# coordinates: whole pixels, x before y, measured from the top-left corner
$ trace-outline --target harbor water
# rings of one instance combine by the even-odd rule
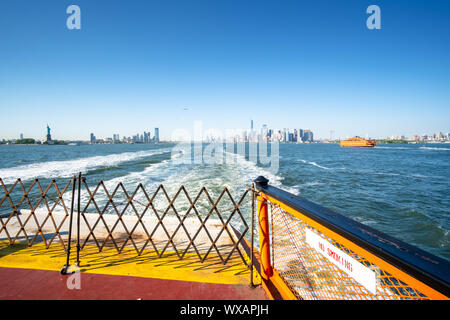
[[[278,162],[276,169],[254,162],[249,156],[233,155],[232,161],[189,163],[180,161],[180,153],[174,152],[174,144],[135,144],[56,146],[37,146],[0,145],[0,176],[7,187],[20,177],[25,185],[30,185],[34,178],[39,178],[43,185],[54,179],[64,181],[80,172],[94,185],[101,180],[112,190],[121,181],[129,193],[133,192],[140,182],[149,193],[154,192],[160,184],[164,185],[169,195],[173,196],[178,190],[183,184],[193,199],[204,185],[215,200],[224,187],[228,188],[236,201],[258,175],[263,175],[270,180],[270,184],[305,198],[448,260],[450,259],[450,145],[442,144],[379,145],[375,148],[364,149],[354,148],[342,148],[336,144],[280,144]],[[249,224],[250,210],[242,210],[245,219]],[[1,189],[0,200],[5,195]]]

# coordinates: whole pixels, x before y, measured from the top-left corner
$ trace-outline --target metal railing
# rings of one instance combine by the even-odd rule
[[[245,190],[236,201],[226,186],[215,198],[204,187],[192,198],[184,186],[180,186],[172,196],[161,184],[153,193],[149,193],[141,183],[132,192],[128,192],[122,182],[112,185],[101,181],[93,185],[88,184],[86,178],[80,174],[62,182],[62,189],[55,180],[51,180],[45,188],[37,178],[27,186],[19,179],[7,186],[0,178],[0,239],[8,241],[11,246],[20,241],[30,246],[38,242],[44,243],[47,250],[58,241],[67,254],[67,262],[61,273],[67,272],[72,246],[76,247],[76,265],[80,265],[80,251],[87,246],[96,247],[100,253],[106,247],[113,247],[119,255],[126,248],[133,248],[139,257],[145,251],[151,251],[161,258],[165,253],[176,254],[181,260],[188,254],[195,254],[202,263],[213,253],[225,265],[236,253],[249,268],[249,260],[240,247],[241,240],[249,233],[249,227],[242,213],[243,208],[250,208],[252,199],[250,189]],[[77,228],[72,232],[74,222]]]
[[[31,184],[27,188],[19,178],[12,184],[8,188],[0,177],[0,238],[5,236],[11,246],[19,240],[21,241],[25,240],[29,246],[36,242],[40,236],[46,247],[49,248],[52,244],[55,238],[58,238],[61,245],[66,251],[66,243],[63,239],[61,229],[69,216],[70,209],[66,205],[67,200],[62,197],[69,193],[73,193],[74,189],[69,188],[75,180],[68,180],[61,189],[54,179],[44,188],[38,179],[33,180]],[[35,212],[37,208],[45,206],[46,215],[39,220]],[[51,238],[49,239],[43,232],[45,226],[47,231],[51,229]],[[58,209],[60,213],[56,219],[52,213]],[[30,211],[28,215],[22,214],[24,210]]]
[[[450,263],[447,261],[316,204],[272,186],[268,185],[268,180],[260,176],[255,182],[258,195],[259,238],[261,257],[261,276],[266,284],[270,284],[277,288],[284,299],[324,300],[329,299],[361,300],[448,299],[450,292]]]
[[[236,255],[250,270],[250,283],[254,285],[253,266],[259,269],[263,285],[271,298],[294,299],[348,299],[371,300],[424,299],[449,299],[449,262],[311,202],[269,185],[267,179],[259,177],[251,187],[242,191],[236,201],[227,187],[212,196],[204,186],[192,197],[183,185],[169,192],[162,184],[151,194],[140,183],[132,192],[128,192],[123,183],[112,184],[102,181],[89,185],[86,178],[80,175],[58,182],[51,180],[45,187],[37,178],[26,185],[19,179],[7,186],[0,178],[0,239],[12,245],[19,241],[31,246],[39,241],[48,249],[58,242],[68,255],[61,273],[66,273],[69,267],[72,245],[76,248],[76,265],[80,265],[80,251],[88,246],[101,252],[105,247],[112,248],[120,255],[125,248],[135,250],[137,256],[150,251],[161,257],[166,254],[175,255],[181,260],[189,253],[203,263],[212,254],[225,264]],[[254,233],[256,207],[259,233]],[[259,252],[254,244],[255,240],[259,243]],[[72,234],[74,222],[77,228]]]

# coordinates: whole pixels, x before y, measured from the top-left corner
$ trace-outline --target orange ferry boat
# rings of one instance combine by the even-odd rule
[[[347,140],[344,140],[340,141],[340,146],[343,147],[375,147],[376,145],[376,140],[367,140],[363,138],[359,137],[355,137]]]

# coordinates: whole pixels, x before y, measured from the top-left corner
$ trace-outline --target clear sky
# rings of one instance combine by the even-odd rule
[[[0,138],[18,138],[21,132],[25,137],[44,138],[48,122],[54,139],[88,139],[92,131],[98,138],[111,137],[113,133],[129,136],[159,127],[161,136],[165,139],[176,128],[192,129],[195,120],[203,121],[204,128],[249,128],[251,118],[259,129],[264,122],[270,128],[311,128],[317,137],[328,138],[332,129],[334,138],[355,135],[376,137],[430,133],[450,130],[450,1],[372,0],[319,1],[283,0],[69,0],[0,0]],[[366,8],[373,3],[381,8],[381,30],[369,30],[366,26]],[[66,7],[76,3],[81,9],[81,30],[68,30]]]

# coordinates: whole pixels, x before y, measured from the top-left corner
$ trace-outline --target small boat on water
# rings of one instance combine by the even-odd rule
[[[340,146],[343,147],[375,147],[376,145],[376,140],[367,140],[363,138],[359,137],[355,137],[345,140],[341,140],[340,142]]]

